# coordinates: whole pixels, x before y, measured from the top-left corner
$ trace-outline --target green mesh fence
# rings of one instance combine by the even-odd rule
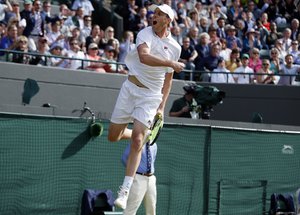
[[[158,152],[156,164],[157,187],[158,191],[157,215],[242,214],[265,214],[269,208],[269,197],[274,192],[295,192],[299,186],[300,172],[299,140],[300,134],[291,134],[279,132],[258,132],[206,127],[175,125],[165,125],[158,142]],[[87,119],[54,118],[27,116],[18,116],[1,114],[0,122],[0,215],[47,215],[75,215],[80,214],[81,200],[84,189],[110,189],[115,193],[122,182],[125,170],[121,163],[121,155],[128,142],[110,143],[106,140],[108,121],[102,122],[104,126],[103,136],[91,139],[88,134],[88,124]],[[143,207],[138,210],[138,215],[145,214]]]

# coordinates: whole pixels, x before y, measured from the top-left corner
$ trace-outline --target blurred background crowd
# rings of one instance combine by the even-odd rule
[[[106,5],[115,13],[123,17],[123,37],[118,39],[115,35],[115,26],[100,26],[99,20],[93,20],[93,14],[97,13],[92,0],[80,0],[55,2],[56,10],[52,10],[54,3],[49,0],[26,0],[22,1],[14,0],[0,0],[0,49],[15,51],[9,54],[3,51],[0,54],[1,59],[19,63],[75,69],[83,69],[87,71],[128,73],[127,68],[123,63],[127,52],[134,48],[135,37],[140,30],[152,24],[153,12],[148,9],[151,4],[168,4],[174,9],[175,18],[170,27],[171,36],[182,46],[180,61],[186,64],[185,72],[174,75],[176,79],[210,82],[241,83],[282,84],[288,85],[294,84],[300,69],[300,55],[299,46],[300,38],[299,29],[300,5],[299,1],[287,0],[157,0],[150,1],[140,0],[122,0],[104,1]],[[279,77],[278,74],[295,75]],[[24,53],[34,53],[37,55],[28,55]]]

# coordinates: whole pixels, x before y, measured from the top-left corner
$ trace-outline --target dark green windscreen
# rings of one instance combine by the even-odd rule
[[[244,131],[240,130],[166,124],[158,141],[158,152],[156,166],[157,188],[158,192],[157,215],[190,215],[213,214],[233,215],[248,214],[254,215],[265,214],[269,208],[269,201],[271,193],[295,192],[300,185],[300,155],[300,135],[277,132]],[[80,215],[81,200],[84,189],[111,189],[115,194],[123,180],[125,170],[121,163],[121,155],[128,141],[113,143],[107,142],[107,132],[108,122],[103,120],[104,130],[103,135],[94,139],[90,138],[87,130],[88,124],[87,119],[73,119],[8,115],[2,114],[0,120],[0,215],[23,215]],[[142,206],[137,214],[145,214]]]

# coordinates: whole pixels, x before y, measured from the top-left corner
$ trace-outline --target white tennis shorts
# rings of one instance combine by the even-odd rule
[[[118,124],[126,124],[132,122],[134,118],[142,123],[147,127],[150,128],[152,122],[159,106],[162,100],[162,92],[156,93],[146,88],[139,87],[132,83],[127,79],[123,84],[120,91],[114,110],[111,117],[111,122]]]

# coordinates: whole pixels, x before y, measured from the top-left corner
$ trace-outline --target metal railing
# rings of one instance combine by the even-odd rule
[[[300,74],[296,75],[286,74],[276,74],[254,73],[240,73],[234,72],[236,73],[221,72],[215,73],[208,70],[185,70],[181,71],[183,72],[187,75],[187,79],[190,81],[202,82],[204,81],[200,78],[205,75],[209,77],[212,75],[225,74],[226,76],[226,82],[224,83],[230,83],[229,80],[230,80],[229,76],[237,75],[241,75],[248,76],[249,82],[251,84],[255,84],[258,82],[251,82],[252,78],[260,75],[265,76],[274,76],[278,78],[283,77],[289,77],[289,84],[292,85],[300,85]],[[44,58],[45,63],[48,67],[49,66],[50,58],[59,58],[68,60],[72,61],[73,60],[81,61],[81,66],[77,69],[81,70],[85,70],[86,62],[92,62],[108,64],[115,64],[116,66],[116,73],[120,72],[120,67],[127,67],[124,63],[105,60],[94,60],[79,58],[73,58],[64,56],[50,55],[41,54],[34,52],[26,52],[11,50],[0,49],[0,53],[4,53],[4,55],[0,56],[0,62],[3,61],[10,62],[11,60],[11,55],[16,54],[21,54],[31,56]],[[198,80],[194,80],[196,76]],[[56,66],[51,66],[54,67],[58,67]],[[297,82],[297,84],[294,83]]]
[[[11,60],[12,56],[10,55],[17,54],[44,58],[45,63],[47,66],[52,66],[49,63],[50,62],[50,58],[57,58],[64,59],[72,61],[72,60],[81,61],[81,66],[78,68],[77,69],[81,70],[85,70],[86,62],[91,62],[109,64],[115,64],[116,66],[116,72],[118,73],[120,66],[120,65],[125,66],[125,64],[123,63],[110,61],[108,60],[92,60],[84,58],[76,58],[64,56],[51,55],[47,55],[34,52],[25,52],[12,50],[8,50],[0,49],[0,53],[4,52],[4,55],[0,56],[0,61],[11,62]],[[53,66],[51,67],[59,67],[57,66]]]

